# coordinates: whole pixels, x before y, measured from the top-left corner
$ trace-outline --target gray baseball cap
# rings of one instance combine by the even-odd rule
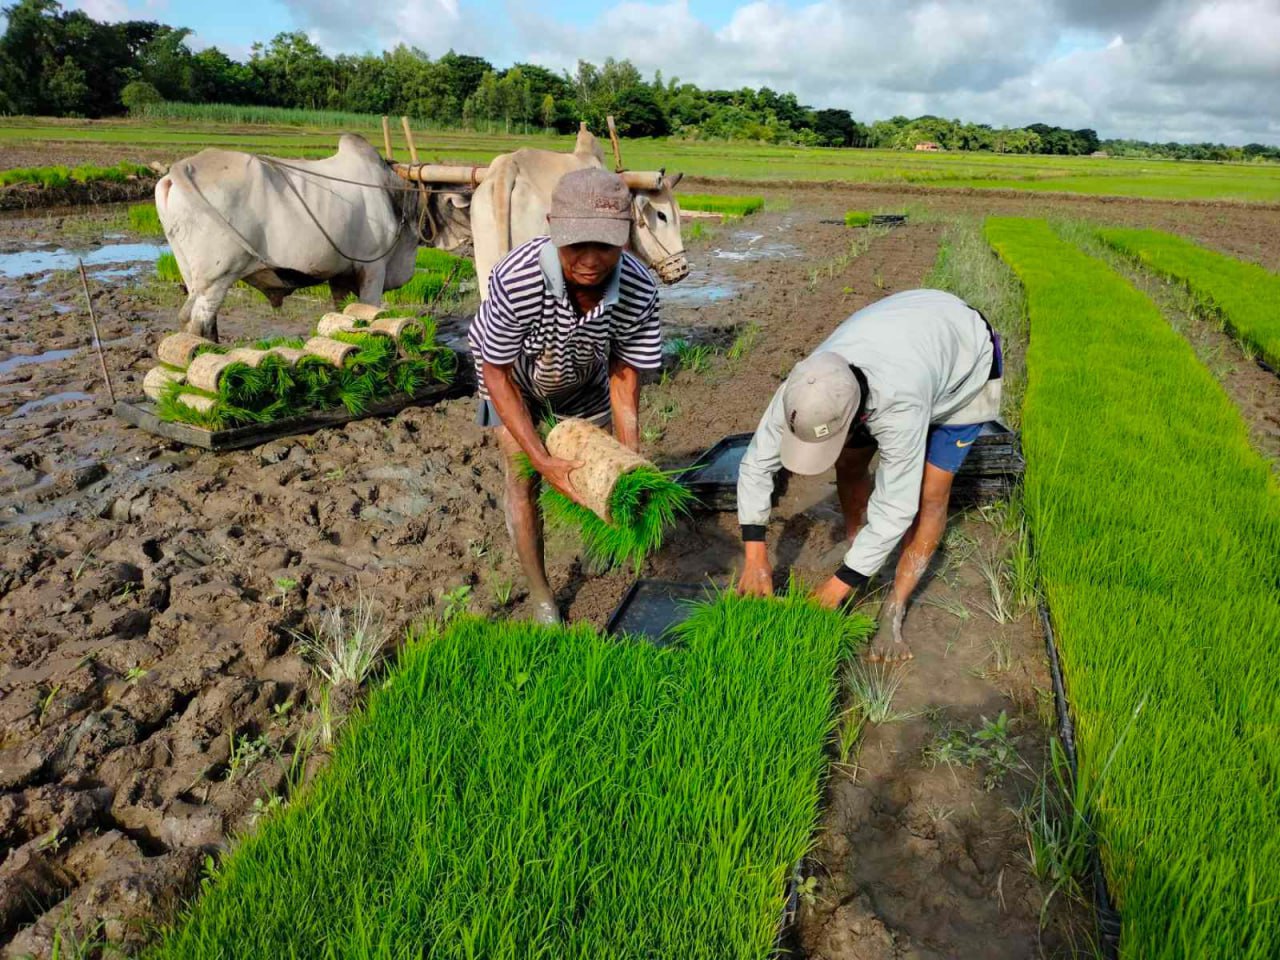
[[[620,176],[600,168],[587,168],[566,173],[558,182],[553,190],[549,215],[549,231],[553,244],[557,247],[580,243],[593,242],[622,247],[629,241],[632,222],[632,194]]]
[[[786,427],[782,432],[780,453],[783,466],[793,473],[801,475],[821,474],[834,465],[845,443],[848,432],[861,401],[861,389],[846,359],[835,352],[821,352],[804,359],[795,366],[783,387],[783,404]]]

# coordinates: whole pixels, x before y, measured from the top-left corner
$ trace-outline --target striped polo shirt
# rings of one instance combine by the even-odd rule
[[[470,327],[468,337],[475,361],[480,398],[488,399],[481,362],[512,366],[513,378],[525,396],[542,402],[558,416],[594,417],[609,411],[608,363],[612,356],[640,370],[658,369],[661,364],[661,337],[657,287],[646,266],[624,250],[600,303],[585,316],[579,316],[569,296],[556,248],[547,236],[539,236],[512,250],[495,268],[490,277],[488,293]]]

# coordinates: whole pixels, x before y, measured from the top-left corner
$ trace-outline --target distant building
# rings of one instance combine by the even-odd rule
[[[1109,158],[1109,153],[1104,150],[1098,150],[1091,153],[1090,156],[1094,158]]]
[[[938,143],[930,141],[925,141],[915,144],[914,149],[916,151],[927,151],[934,152],[942,150]]]

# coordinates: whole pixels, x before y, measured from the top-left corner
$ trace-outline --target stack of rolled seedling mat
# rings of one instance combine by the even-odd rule
[[[312,338],[278,337],[227,347],[184,332],[164,338],[156,352],[160,363],[146,374],[143,389],[162,419],[193,424],[215,430],[247,423],[264,423],[341,406],[354,416],[364,413],[372,403],[399,394],[413,396],[427,385],[451,383],[458,363],[452,351],[436,343],[434,320],[392,314],[364,304],[352,304],[342,312],[323,315]]]
[[[676,478],[618,442],[613,436],[582,419],[566,419],[554,425],[545,440],[548,453],[559,459],[582,462],[570,478],[583,503],[578,504],[547,484],[540,496],[547,522],[553,526],[571,528],[580,532],[586,554],[593,562],[612,567],[629,562],[639,569],[646,557],[661,546],[664,537],[679,515],[687,513],[694,497]]]

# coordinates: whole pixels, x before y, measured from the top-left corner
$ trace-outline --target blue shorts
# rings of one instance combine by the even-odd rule
[[[981,433],[985,423],[956,425],[937,425],[930,428],[927,438],[926,462],[937,468],[954,474],[958,471],[969,453],[972,446]]]

